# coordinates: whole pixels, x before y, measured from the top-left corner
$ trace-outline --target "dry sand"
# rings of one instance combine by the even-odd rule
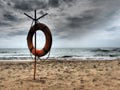
[[[51,60],[47,61],[38,61],[37,63],[37,67],[36,80],[33,80],[33,76],[34,66],[33,62],[0,62],[0,90],[120,90],[120,60],[106,61],[68,61],[62,60],[64,61],[56,60]]]

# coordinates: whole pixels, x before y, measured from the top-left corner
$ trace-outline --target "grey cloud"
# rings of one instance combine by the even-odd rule
[[[29,11],[27,12],[32,11],[35,9],[42,9],[46,10],[50,8],[50,7],[55,8],[59,8],[59,6],[63,4],[64,2],[66,6],[67,5],[71,6],[73,3],[73,1],[76,2],[76,0],[29,0],[31,1],[27,0],[7,0],[9,1],[5,0],[7,1],[2,2],[4,1],[0,1],[1,4],[0,5],[2,7],[5,5],[7,5],[15,9],[21,10],[24,11]]]
[[[5,19],[6,20],[13,21],[17,21],[19,19],[17,17],[10,12],[5,12],[7,13],[3,14],[3,16]]]
[[[22,31],[14,31],[7,33],[7,36],[16,36],[21,35],[25,35],[29,32],[25,31],[21,30]]]
[[[96,30],[105,29],[106,27],[110,27],[109,24],[110,23],[113,16],[118,9],[119,11],[119,7],[118,4],[115,5],[115,3],[116,3],[120,2],[116,0],[116,2],[115,2],[111,0],[109,4],[109,0],[102,1],[104,0],[98,1],[99,0],[95,1],[94,0],[94,4],[92,0],[90,4],[89,2],[89,6],[90,8],[85,10],[81,12],[79,12],[79,8],[77,9],[79,14],[78,15],[70,16],[69,15],[65,17],[65,18],[67,22],[67,23],[64,24],[64,27],[62,27],[59,29],[57,29],[62,31],[60,32],[64,32],[67,33],[66,36],[68,33],[68,36],[74,35],[76,36],[78,35],[82,37],[84,35],[88,35],[91,31]],[[61,38],[63,37],[61,34]],[[72,13],[71,11],[70,13]]]
[[[31,11],[35,9],[43,9],[47,8],[47,3],[43,0],[39,1],[41,0],[35,0],[37,1],[31,0],[32,1],[25,0],[21,0],[19,1],[15,0],[14,3],[14,5],[15,3],[14,8],[25,11]]]
[[[21,2],[19,3],[15,3],[14,8],[22,10],[24,10],[27,11],[25,10],[30,11],[32,8],[32,6],[28,5],[30,4],[25,2]]]
[[[120,32],[120,26],[115,26],[113,27],[112,27],[108,29],[105,30],[107,31],[111,31],[109,32],[113,31],[111,32],[118,31],[119,30]]]
[[[29,0],[31,1],[25,0],[18,0],[20,1],[16,0],[12,0],[14,4],[14,8],[17,9],[25,11],[31,11],[35,9],[47,9],[51,7],[54,8],[59,8],[59,6],[63,4],[63,2],[67,3],[64,5],[69,5],[70,7],[73,2],[73,0]],[[11,5],[11,3],[7,3],[10,5]]]
[[[88,34],[88,31],[92,30],[94,28],[93,24],[96,24],[97,20],[99,21],[99,16],[97,16],[97,12],[98,13],[101,11],[98,9],[93,9],[91,10],[87,10],[82,13],[78,15],[74,16],[70,17],[72,16],[68,16],[64,19],[66,19],[67,23],[65,23],[63,27],[59,28],[60,29],[56,32],[62,33],[60,32],[64,32],[67,33],[66,36],[61,35],[61,39],[63,37],[69,38],[70,35],[72,38],[78,35],[82,37],[84,34]]]
[[[9,6],[11,6],[13,5],[9,2],[7,2],[8,7]]]
[[[120,6],[120,0],[6,0],[7,3],[5,4],[0,3],[1,11],[0,9],[1,14],[0,17],[1,19],[0,24],[1,28],[0,29],[3,29],[2,26],[4,27],[9,26],[13,28],[9,29],[8,31],[6,27],[6,29],[4,32],[6,33],[8,37],[19,35],[23,35],[27,36],[28,31],[18,30],[25,21],[27,25],[28,20],[30,21],[30,19],[26,19],[28,17],[24,17],[23,13],[20,12],[27,12],[32,13],[30,12],[37,8],[40,13],[38,14],[43,14],[44,12],[44,11],[49,13],[48,17],[50,18],[44,19],[43,18],[43,23],[45,19],[45,23],[49,25],[55,29],[50,31],[54,32],[53,35],[56,38],[64,40],[72,40],[77,38],[81,39],[83,37],[88,37],[90,33],[94,30],[100,30],[102,31],[106,29],[106,25],[108,29],[107,31],[110,31],[119,30],[119,27],[115,26],[115,27],[108,26],[110,25],[108,24],[113,22],[111,20],[116,11],[119,10]],[[22,22],[19,21],[19,17],[21,17],[22,21]],[[24,24],[23,28],[27,27]],[[2,9],[7,10],[3,12]],[[6,12],[6,11],[10,11],[10,13]],[[19,24],[19,27],[15,26]],[[2,21],[5,20],[6,20],[6,22]],[[16,21],[14,24],[13,21]],[[4,5],[7,5],[7,8],[6,6]],[[9,5],[10,8],[8,8]],[[13,24],[12,25],[12,26],[9,25]]]
[[[84,12],[80,13],[80,15],[76,16],[68,17],[66,18],[68,22],[67,26],[73,28],[85,28],[89,27],[87,28],[94,27],[94,25],[99,26],[103,25],[104,24],[105,26],[105,22],[107,25],[107,23],[110,19],[112,15],[110,15],[110,13],[114,14],[112,13],[116,11],[106,12],[105,14],[104,10],[103,10],[99,8],[98,8],[96,9],[85,10]]]
[[[49,5],[52,7],[57,7],[61,4],[60,3],[59,1],[61,0],[49,0]]]
[[[73,1],[76,2],[76,0],[49,0],[48,4],[49,6],[54,8],[58,7],[64,3],[66,4],[64,5],[72,6]]]
[[[62,0],[67,3],[71,3],[77,0]]]
[[[7,22],[0,21],[0,27],[11,26],[11,24],[9,23],[5,23]],[[1,27],[0,29],[2,29]]]
[[[95,18],[92,16],[85,16],[81,17],[69,17],[67,18],[68,22],[67,26],[69,26],[71,28],[77,28],[82,27],[90,23],[91,23],[91,21]]]

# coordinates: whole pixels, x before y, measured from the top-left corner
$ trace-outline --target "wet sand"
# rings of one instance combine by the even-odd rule
[[[5,62],[1,61],[0,64],[0,90],[120,90],[120,60],[112,60],[106,61],[108,60],[96,61],[86,61],[88,60],[82,61],[78,60],[74,61],[56,60],[49,60],[47,61],[38,61],[37,64],[36,80],[33,80],[34,64],[33,62]]]

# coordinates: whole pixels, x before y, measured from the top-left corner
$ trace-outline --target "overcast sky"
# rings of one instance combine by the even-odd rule
[[[0,48],[27,48],[27,44],[26,39],[32,20],[25,16],[24,13],[25,12],[32,16],[34,16],[34,9],[37,9],[37,18],[45,13],[48,13],[48,15],[41,19],[40,18],[40,22],[46,24],[50,29],[52,33],[53,39],[53,43],[52,48],[59,47],[75,47],[73,48],[82,47],[120,47],[120,0],[0,0]],[[40,47],[44,46],[45,38],[43,33],[38,31],[37,36],[38,34],[37,40],[38,44]]]

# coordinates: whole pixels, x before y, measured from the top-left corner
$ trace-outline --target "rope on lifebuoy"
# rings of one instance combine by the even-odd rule
[[[27,37],[27,41],[28,47],[30,51],[33,55],[35,55],[39,57],[46,55],[50,50],[52,45],[52,36],[50,30],[46,25],[41,23],[36,23],[38,24],[34,25],[31,27]],[[46,42],[44,46],[41,50],[36,49],[36,53],[35,54],[35,49],[33,45],[33,40],[32,39],[34,34],[37,30],[41,30],[44,34],[46,38]]]

